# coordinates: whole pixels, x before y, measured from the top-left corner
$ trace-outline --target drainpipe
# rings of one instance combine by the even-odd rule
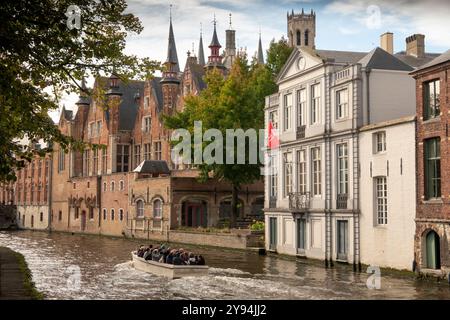
[[[365,70],[366,76],[366,92],[367,106],[367,124],[370,124],[371,120],[370,115],[370,84],[369,82],[371,69],[370,68],[366,68]]]
[[[48,224],[47,228],[51,233],[52,229],[52,214],[51,216],[52,210],[52,195],[53,169],[53,159],[54,152],[52,151],[50,155],[49,171],[47,196],[48,206]]]

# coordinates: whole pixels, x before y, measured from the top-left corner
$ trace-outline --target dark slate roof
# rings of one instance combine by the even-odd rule
[[[264,64],[264,59],[262,46],[261,37],[260,35],[259,40],[258,49],[257,58],[257,62],[260,64]]]
[[[73,111],[69,110],[66,110],[65,107],[64,105],[61,111],[61,116],[63,116],[65,120],[70,121],[73,119]]]
[[[200,91],[206,88],[206,84],[204,80],[205,70],[202,66],[196,63],[191,63],[189,66],[193,80],[195,83],[199,91]]]
[[[180,72],[179,66],[177,53],[175,41],[172,24],[172,21],[170,21],[169,33],[168,46],[167,56],[166,63],[170,63],[174,66],[173,67],[172,71],[176,72]]]
[[[135,121],[139,107],[138,103],[135,98],[137,92],[143,97],[144,87],[144,81],[130,81],[126,84],[119,80],[119,90],[122,94],[121,99],[122,100],[119,111],[119,130],[130,131],[134,129]]]
[[[412,71],[413,68],[391,54],[382,49],[378,47],[370,52],[358,62],[364,67],[375,69],[393,70],[406,71]]]
[[[419,68],[416,70],[420,70],[424,69],[444,63],[450,60],[450,49],[438,56],[429,62],[423,65]]]
[[[201,66],[203,66],[205,65],[205,61],[203,45],[202,35],[200,35],[199,49],[198,52],[198,61]]]
[[[158,160],[145,160],[132,172],[147,174],[170,174],[170,171],[166,161]]]
[[[220,43],[219,43],[216,31],[216,26],[214,23],[214,28],[213,37],[210,45],[208,46],[211,47],[215,47],[213,46],[221,47]]]
[[[418,58],[414,56],[406,54],[406,52],[405,51],[401,51],[399,52],[394,54],[397,58],[401,60],[405,63],[409,65],[414,68],[418,68],[426,64],[434,59],[440,55],[437,53],[425,53],[425,57],[421,58]]]
[[[364,52],[343,51],[325,50],[315,50],[316,53],[323,59],[331,62],[340,63],[348,63],[350,64],[355,63],[362,59],[368,53]],[[307,47],[302,47],[303,50]]]
[[[157,110],[158,112],[162,111],[163,107],[163,99],[162,88],[161,83],[160,83],[162,78],[158,77],[154,77],[151,81],[150,79],[150,84],[152,89],[152,93],[156,100],[157,104]]]

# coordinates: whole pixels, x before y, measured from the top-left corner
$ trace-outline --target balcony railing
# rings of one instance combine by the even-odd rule
[[[311,193],[308,192],[304,193],[290,193],[289,196],[289,210],[293,212],[306,212],[310,207],[310,194]]]
[[[347,205],[348,195],[346,194],[339,194],[337,195],[336,204],[336,208],[339,209],[347,209]]]
[[[305,134],[306,126],[304,125],[300,126],[298,126],[296,132],[296,137],[297,139],[301,139],[305,138]]]
[[[277,200],[277,198],[275,197],[270,197],[269,200],[269,208],[276,208]]]

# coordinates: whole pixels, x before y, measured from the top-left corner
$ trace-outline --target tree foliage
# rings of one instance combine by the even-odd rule
[[[266,66],[253,63],[249,65],[246,57],[241,55],[235,61],[226,79],[217,69],[208,72],[205,78],[207,86],[198,96],[190,96],[186,97],[184,110],[172,116],[164,118],[165,126],[171,129],[185,128],[194,135],[194,121],[202,121],[203,134],[207,129],[219,129],[225,141],[226,129],[253,129],[257,131],[264,128],[264,111],[265,97],[277,90],[270,71]],[[207,181],[210,177],[230,183],[233,187],[232,198],[232,204],[233,212],[231,226],[234,226],[238,211],[238,201],[237,197],[240,187],[244,184],[252,183],[261,179],[260,163],[254,164],[249,163],[249,142],[247,138],[245,152],[246,164],[236,164],[238,154],[237,145],[234,146],[234,164],[218,163],[209,164],[203,163],[197,166],[200,172],[200,181]],[[223,155],[230,151],[224,142],[223,149]],[[193,140],[191,146],[192,150],[196,147]],[[210,143],[203,142],[203,149]]]
[[[274,78],[278,75],[284,65],[291,54],[293,50],[293,48],[289,46],[287,39],[286,40],[283,36],[280,40],[276,41],[274,39],[271,41],[269,49],[267,51],[267,66],[271,73]]]
[[[0,181],[15,180],[14,169],[23,167],[37,152],[43,153],[51,151],[52,143],[59,143],[63,148],[76,147],[82,144],[62,134],[48,115],[48,111],[57,109],[61,94],[81,90],[80,81],[89,75],[95,77],[115,71],[124,80],[132,78],[145,78],[150,76],[154,70],[160,67],[157,62],[124,54],[126,36],[131,33],[140,33],[143,28],[138,18],[126,11],[127,5],[125,0],[98,1],[88,0],[44,0],[40,1],[26,0],[5,0],[0,2],[0,175]],[[66,12],[70,5],[79,6],[81,17],[81,28],[68,29]],[[30,146],[22,147],[18,141],[25,137],[33,141],[44,140],[50,147],[39,151]]]

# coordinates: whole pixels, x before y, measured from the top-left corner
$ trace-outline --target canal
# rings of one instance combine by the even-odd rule
[[[381,270],[381,289],[368,289],[366,282],[370,275],[365,273],[353,273],[351,266],[337,264],[333,269],[325,269],[322,262],[317,261],[293,259],[274,255],[260,256],[256,253],[205,247],[183,246],[203,255],[211,268],[208,276],[199,278],[184,278],[169,281],[159,277],[134,270],[130,261],[130,252],[140,244],[148,244],[143,241],[95,236],[25,231],[0,232],[0,246],[6,246],[24,255],[32,272],[37,289],[44,293],[48,299],[450,299],[450,288],[448,284],[432,281],[416,280],[409,274]]]

